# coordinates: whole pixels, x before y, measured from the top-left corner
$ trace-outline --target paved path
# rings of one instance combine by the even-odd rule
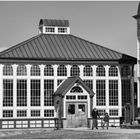
[[[105,128],[103,129],[99,127],[97,131],[97,129],[92,130],[88,128],[65,128],[65,130],[70,130],[83,131],[88,131],[101,132],[117,133],[124,133],[122,134],[126,133],[130,134],[130,133],[134,134],[135,133],[139,133],[140,135],[140,129],[126,129],[122,128],[124,129],[118,127],[114,128],[109,128],[108,130]]]

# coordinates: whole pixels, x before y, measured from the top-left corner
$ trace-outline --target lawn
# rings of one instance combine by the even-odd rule
[[[78,130],[49,130],[42,129],[38,130],[20,130],[6,131],[0,132],[0,138],[3,139],[140,139],[140,135],[139,133],[135,134],[137,133],[113,133],[105,131],[106,132],[94,131],[90,131],[92,130],[86,131]],[[126,130],[127,132],[127,129]]]

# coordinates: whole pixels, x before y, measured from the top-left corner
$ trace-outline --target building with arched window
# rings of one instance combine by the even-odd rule
[[[91,121],[91,111],[95,106],[98,110],[102,119],[105,112],[109,112],[110,120],[109,125],[120,126],[120,117],[124,115],[124,108],[127,103],[133,104],[133,95],[134,91],[133,76],[133,69],[136,62],[136,58],[127,55],[96,44],[81,38],[75,36],[70,33],[69,20],[61,20],[41,19],[39,23],[39,35],[35,36],[0,53],[0,118],[1,128],[16,128],[55,127],[57,122],[61,123],[60,127],[90,127]],[[129,115],[132,118],[133,113]],[[101,121],[99,120],[99,126]]]

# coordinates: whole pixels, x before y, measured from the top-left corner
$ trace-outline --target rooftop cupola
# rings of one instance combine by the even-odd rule
[[[70,34],[70,32],[69,21],[67,20],[63,20],[49,19],[41,19],[39,23],[39,33],[46,34]]]

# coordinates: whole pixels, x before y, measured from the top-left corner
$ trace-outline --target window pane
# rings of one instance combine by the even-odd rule
[[[111,109],[113,110],[109,110],[109,116],[118,116],[118,110],[116,109]]]
[[[27,115],[27,111],[25,110],[18,110],[17,113],[17,117],[26,117]]]
[[[31,110],[31,117],[40,117],[40,110]]]
[[[105,84],[105,80],[97,80],[96,83],[96,100],[97,106],[105,106],[106,104],[106,93]]]
[[[13,106],[13,80],[3,80],[3,106]]]
[[[109,69],[109,76],[118,76],[118,70],[116,66],[111,66]]]
[[[117,106],[118,104],[118,81],[116,80],[109,80],[109,105],[113,106]]]
[[[75,104],[69,104],[68,107],[68,114],[71,115],[75,114]]]
[[[92,67],[90,66],[85,66],[84,69],[84,76],[93,76]]]
[[[44,110],[44,117],[54,117],[54,110]]]
[[[97,67],[96,72],[96,76],[105,76],[105,68],[101,65]]]
[[[71,76],[80,76],[80,70],[78,66],[77,65],[73,65],[71,68],[71,72],[70,70]]]
[[[17,106],[27,106],[27,80],[17,80]]]
[[[54,104],[53,96],[54,90],[54,80],[44,80],[44,106],[53,106]]]
[[[54,32],[55,30],[55,28],[49,27],[47,27],[46,30],[46,32]]]
[[[78,113],[83,114],[85,114],[85,104],[78,104]]]
[[[67,70],[65,66],[64,65],[60,65],[57,70],[57,75],[60,76],[67,76]]]
[[[73,93],[83,93],[83,90],[80,88],[82,87],[76,86],[72,88],[70,92]]]
[[[61,33],[66,33],[67,32],[67,28],[58,28],[58,32]]]
[[[5,65],[3,68],[3,75],[6,76],[12,76],[13,74],[13,69],[11,65]]]
[[[122,105],[125,105],[126,103],[130,103],[131,96],[130,91],[130,80],[122,80]]]
[[[13,117],[13,110],[3,110],[3,117]]]
[[[40,69],[38,65],[35,65],[31,67],[31,76],[40,76]]]
[[[54,75],[54,71],[52,66],[51,65],[47,65],[44,69],[44,76],[53,76]]]
[[[26,76],[27,75],[27,71],[26,66],[22,65],[19,65],[17,68],[17,76]]]
[[[40,80],[31,80],[31,106],[40,106]]]
[[[130,68],[127,66],[123,66],[125,67],[122,67],[121,71],[121,75],[122,77],[126,77],[130,76]]]

